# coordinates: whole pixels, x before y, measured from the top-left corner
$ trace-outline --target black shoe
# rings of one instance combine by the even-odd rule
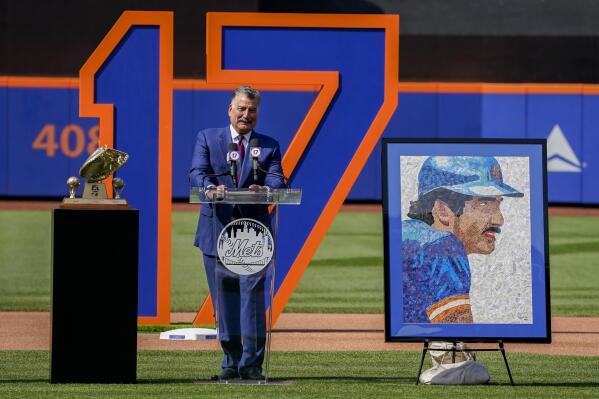
[[[241,378],[247,380],[265,380],[265,378],[261,373],[261,371],[257,368],[250,368],[243,370],[240,374]]]
[[[235,379],[239,378],[239,374],[237,370],[232,368],[224,368],[218,376],[219,381],[220,380],[228,380]]]

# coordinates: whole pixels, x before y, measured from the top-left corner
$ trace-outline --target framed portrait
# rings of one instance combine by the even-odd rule
[[[546,171],[546,140],[456,139],[384,139],[382,156],[385,284],[385,341],[414,341],[437,340],[475,342],[507,341],[547,343],[551,341]]]

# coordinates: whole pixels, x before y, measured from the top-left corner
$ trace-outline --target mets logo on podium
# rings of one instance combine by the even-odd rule
[[[217,251],[219,259],[226,268],[235,273],[241,275],[248,275],[256,273],[265,268],[270,262],[273,256],[274,250],[274,240],[268,228],[256,220],[247,218],[242,218],[234,221],[225,226],[219,235],[217,243]]]

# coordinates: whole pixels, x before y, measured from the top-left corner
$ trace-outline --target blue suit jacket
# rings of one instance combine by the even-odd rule
[[[191,187],[206,187],[210,185],[224,185],[231,188],[235,188],[231,176],[224,176],[216,178],[206,177],[207,174],[217,174],[229,171],[227,160],[228,147],[232,140],[229,126],[222,128],[213,128],[200,131],[197,135],[189,177]],[[219,205],[215,213],[211,205],[203,204],[201,208],[201,216],[199,220],[194,244],[206,255],[215,256],[215,229],[219,232],[226,224],[230,222],[233,214],[233,206]],[[268,136],[253,131],[250,139],[259,139],[261,151],[259,161],[262,169],[282,175],[280,147],[276,140]],[[282,178],[274,175],[259,172],[255,181],[252,169],[252,161],[248,148],[241,170],[239,187],[246,188],[253,184],[268,186],[272,188],[281,188],[285,186]],[[267,206],[248,205],[237,205],[241,217],[249,217],[259,220],[268,225],[268,211]]]

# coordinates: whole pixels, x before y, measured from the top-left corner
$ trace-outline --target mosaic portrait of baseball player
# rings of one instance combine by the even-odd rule
[[[513,327],[522,326],[521,333],[537,323],[539,333],[547,323],[545,292],[547,285],[544,275],[540,280],[538,271],[545,272],[546,262],[543,228],[543,186],[541,157],[537,154],[530,156],[524,151],[512,153],[504,148],[494,153],[492,147],[449,145],[411,147],[405,143],[399,151],[393,146],[387,159],[385,211],[386,218],[386,266],[388,270],[386,287],[390,334],[424,336],[493,336],[505,326],[511,334]]]
[[[531,309],[530,274],[530,245],[524,245],[529,239],[530,224],[528,219],[518,220],[517,207],[528,207],[524,192],[528,190],[527,160],[520,158],[503,158],[502,164],[494,157],[441,156],[437,157],[401,157],[406,194],[414,190],[409,180],[417,181],[417,194],[413,200],[402,202],[402,214],[407,216],[402,222],[404,322],[474,323],[473,307],[478,299],[482,306],[476,317],[476,322],[525,322],[530,320]],[[478,264],[485,264],[488,270],[475,270],[485,276],[483,282],[493,295],[477,298],[477,293],[473,292],[472,269]],[[520,171],[507,185],[503,177],[503,169]],[[512,281],[509,290],[500,289],[509,274]],[[486,255],[487,259],[469,261],[471,255]],[[507,221],[503,213],[510,208],[515,211]],[[488,259],[500,246],[504,251]],[[507,242],[502,242],[506,234],[510,235]]]

